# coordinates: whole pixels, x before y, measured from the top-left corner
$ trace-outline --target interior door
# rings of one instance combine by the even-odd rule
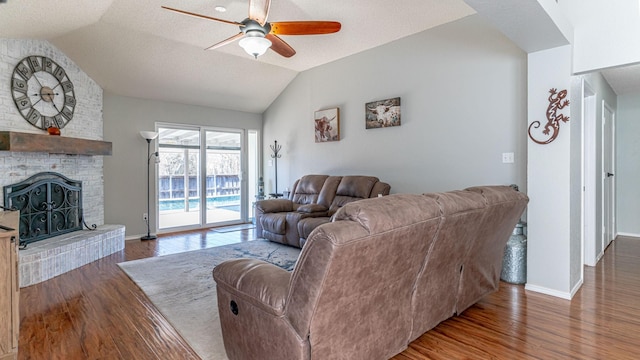
[[[614,163],[614,114],[610,107],[603,101],[603,155],[602,159],[603,185],[603,197],[602,201],[603,205],[603,217],[602,221],[603,227],[602,246],[603,252],[615,236],[615,183],[614,178],[615,174]]]

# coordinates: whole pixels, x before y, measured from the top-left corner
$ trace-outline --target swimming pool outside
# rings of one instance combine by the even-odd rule
[[[240,195],[230,196],[208,197],[206,203],[207,209],[211,209],[220,208],[240,212]],[[184,199],[161,199],[159,202],[159,211],[169,211],[176,210],[185,211],[185,203]],[[200,204],[200,199],[196,198],[189,199],[189,210],[199,210]]]

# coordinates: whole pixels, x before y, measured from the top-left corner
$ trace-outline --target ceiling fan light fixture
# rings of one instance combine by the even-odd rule
[[[271,41],[262,36],[252,36],[247,33],[247,36],[240,40],[239,45],[244,49],[246,53],[253,56],[257,59],[257,57],[262,55],[271,47],[272,43]]]

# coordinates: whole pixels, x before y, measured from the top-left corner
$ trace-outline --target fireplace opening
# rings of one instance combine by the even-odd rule
[[[30,243],[78,230],[82,230],[83,225],[92,231],[98,227],[94,224],[90,227],[84,222],[82,207],[82,182],[70,179],[58,173],[52,172],[43,172],[32,176],[25,180],[15,184],[4,186],[4,206],[16,210],[20,210],[20,219],[19,230],[20,246],[23,250]]]

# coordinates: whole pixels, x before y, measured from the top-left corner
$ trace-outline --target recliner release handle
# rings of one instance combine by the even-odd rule
[[[233,300],[231,300],[230,305],[231,311],[234,315],[238,315],[238,307],[237,303]]]

